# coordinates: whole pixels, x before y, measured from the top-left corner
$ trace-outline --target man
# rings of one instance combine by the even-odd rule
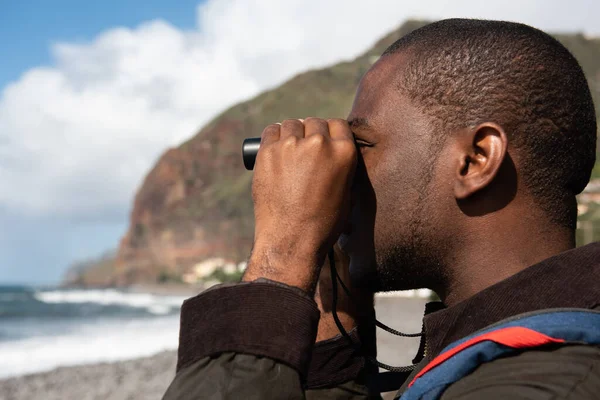
[[[528,312],[557,308],[600,309],[600,244],[575,249],[576,195],[585,188],[595,161],[596,139],[595,111],[585,77],[574,57],[558,42],[541,31],[516,23],[457,19],[437,22],[411,33],[394,43],[362,78],[348,120],[288,120],[265,128],[256,162],[253,189],[256,223],[254,248],[242,283],[209,290],[183,304],[177,376],[165,395],[165,399],[220,398],[359,399],[377,396],[371,356],[375,354],[373,329],[367,311],[372,305],[372,292],[428,287],[440,295],[445,307],[431,305],[424,320],[424,354],[412,375],[404,383],[401,392],[446,346],[498,322]],[[526,349],[483,363],[444,389],[441,399],[560,398],[600,398],[600,348],[586,343],[549,345]],[[340,335],[332,316],[331,277],[323,266],[329,249],[337,242],[342,250],[337,255],[339,272],[354,289],[353,302],[341,295],[337,306],[342,324],[355,344]],[[350,275],[340,266],[348,255]]]

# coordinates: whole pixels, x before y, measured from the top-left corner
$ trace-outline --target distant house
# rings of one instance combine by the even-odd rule
[[[586,205],[592,203],[600,204],[600,179],[592,179],[589,183],[584,190],[578,197],[578,203]]]
[[[578,197],[578,210],[577,233],[577,241],[578,245],[583,245],[600,240],[600,179],[593,179]]]
[[[230,275],[240,271],[244,271],[246,266],[245,262],[237,264],[222,258],[210,258],[194,265],[189,273],[184,274],[182,278],[184,282],[192,284],[209,278],[216,270],[221,269],[227,274]]]

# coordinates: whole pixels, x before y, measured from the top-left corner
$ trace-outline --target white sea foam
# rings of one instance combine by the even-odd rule
[[[430,298],[433,292],[428,289],[417,289],[415,290],[409,290],[399,291],[387,292],[377,293],[375,297],[392,297],[415,298]]]
[[[138,308],[144,308],[149,312],[158,315],[168,314],[172,309],[180,307],[187,296],[161,296],[143,293],[132,293],[124,292],[113,289],[106,289],[104,290],[64,290],[42,291],[37,292],[33,295],[38,301],[55,304],[60,303],[68,303],[77,304],[92,303],[104,305],[117,305]]]
[[[68,366],[101,362],[111,362],[153,355],[163,350],[176,349],[178,340],[179,316],[164,316],[147,319],[137,319],[129,321],[108,321],[98,320],[74,325],[61,334],[50,336],[35,336],[24,339],[6,342],[0,342],[0,378],[20,375],[50,370],[60,366]]]

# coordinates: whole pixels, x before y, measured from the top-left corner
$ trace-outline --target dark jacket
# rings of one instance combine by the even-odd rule
[[[267,282],[252,282],[212,289],[186,301],[182,308],[177,373],[163,399],[355,399],[380,398],[373,385],[377,371],[342,337],[315,344],[319,312],[313,300],[292,288]],[[411,376],[401,378],[399,396],[413,376],[450,343],[506,318],[535,310],[566,307],[573,308],[600,309],[600,242],[559,254],[529,268],[499,283],[452,307],[444,308],[440,303],[428,304],[429,311],[424,318],[424,356]],[[600,399],[600,347],[580,345],[562,345],[527,351],[482,365],[469,375],[450,386],[443,394],[442,399]],[[358,341],[359,336],[353,331],[354,339]]]

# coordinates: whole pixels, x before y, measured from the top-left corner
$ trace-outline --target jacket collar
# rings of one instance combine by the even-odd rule
[[[523,313],[544,309],[566,307],[591,309],[600,306],[600,241],[561,253],[532,266],[508,278],[449,308],[441,308],[432,305],[427,308],[439,310],[427,314],[424,318],[424,331],[427,345],[426,360],[436,356],[449,344],[501,320]]]

